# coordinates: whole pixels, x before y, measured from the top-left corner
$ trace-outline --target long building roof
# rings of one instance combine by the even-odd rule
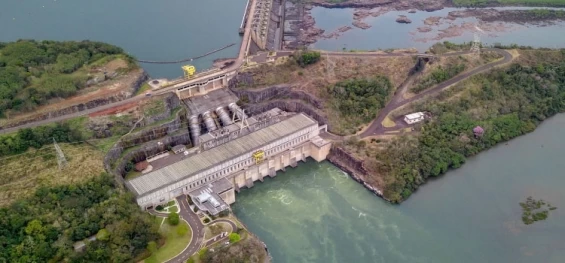
[[[317,123],[305,115],[300,113],[272,125],[233,140],[206,151],[189,157],[178,162],[127,181],[126,186],[137,196],[144,195],[194,175],[201,171],[206,170],[268,144],[315,124]]]

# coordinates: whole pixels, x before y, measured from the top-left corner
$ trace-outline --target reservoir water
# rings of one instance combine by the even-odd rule
[[[328,162],[319,163],[309,161],[254,186],[237,194],[234,212],[243,222],[267,244],[275,263],[292,262],[526,262],[565,262],[565,193],[562,189],[565,184],[565,161],[565,142],[562,138],[562,132],[565,128],[565,115],[560,115],[546,121],[534,132],[498,146],[471,159],[462,167],[424,185],[407,201],[399,205],[391,205],[372,194]],[[522,223],[520,203],[529,196],[545,200],[558,207],[547,219],[527,226]]]
[[[232,43],[236,45],[207,57],[190,62],[200,70],[210,68],[214,59],[221,58],[236,57],[241,39],[238,32],[247,0],[167,0],[163,1],[145,0],[17,0],[7,0],[0,4],[0,41],[14,41],[18,39],[81,40],[86,39],[110,43],[121,47],[129,53],[140,59],[151,60],[178,60],[197,56]],[[161,65],[142,64],[143,68],[154,78],[166,77],[173,78],[182,75],[181,64]]]
[[[370,193],[331,164],[310,161],[246,190],[238,195],[234,210],[238,217],[267,244],[275,262],[533,262],[565,262],[565,192],[561,191],[565,183],[564,169],[565,142],[561,131],[565,129],[565,116],[561,115],[547,121],[534,132],[472,158],[461,168],[425,185],[406,202],[397,206],[390,205]],[[163,1],[141,0],[15,0],[3,2],[0,9],[0,41],[12,41],[23,38],[63,40],[78,40],[87,39],[107,42],[120,46],[137,58],[153,60],[173,60],[195,56],[230,43],[238,45],[208,57],[192,62],[200,69],[209,68],[213,59],[236,56],[240,37],[238,30],[247,0],[169,0]],[[348,49],[368,49],[400,47],[426,48],[411,39],[407,27],[412,27],[423,18],[408,16],[414,21],[412,25],[401,25],[394,22],[395,14],[365,20],[374,27],[365,31],[357,29],[346,32],[339,40],[324,40],[317,43],[316,48],[341,49],[346,43]],[[516,30],[500,35],[498,42],[552,47],[565,45],[563,28],[557,25],[529,31]],[[547,220],[526,226],[521,223],[519,203],[529,195],[549,201],[559,208],[552,212]],[[328,10],[315,8],[313,13],[320,27],[330,31],[351,23],[352,12],[349,8]],[[154,77],[175,77],[181,74],[180,65],[141,65]],[[470,41],[470,36],[458,40]],[[413,16],[425,14],[420,11]]]

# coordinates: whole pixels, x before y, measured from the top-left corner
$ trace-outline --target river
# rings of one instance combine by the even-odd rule
[[[562,138],[562,132],[565,128],[565,115],[560,115],[546,121],[534,132],[498,146],[471,159],[462,167],[424,185],[407,201],[399,205],[390,205],[371,193],[328,162],[317,163],[311,160],[261,183],[256,183],[252,189],[244,190],[236,196],[237,200],[233,208],[236,215],[267,244],[275,263],[292,262],[526,262],[565,262],[565,219],[564,215],[565,193],[562,189],[565,184],[565,163],[562,159],[565,154],[565,142]],[[527,226],[522,223],[520,203],[529,196],[548,201],[558,207],[547,219]]]

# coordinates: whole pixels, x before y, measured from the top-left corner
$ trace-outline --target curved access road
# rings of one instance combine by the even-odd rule
[[[180,217],[184,220],[188,222],[192,229],[192,237],[191,241],[187,247],[180,253],[174,257],[164,262],[177,263],[182,263],[187,262],[188,258],[200,250],[203,241],[204,233],[204,226],[201,222],[198,216],[191,210],[187,200],[186,195],[182,195],[176,198],[176,200],[180,207],[179,212]]]
[[[434,87],[417,94],[415,96],[408,99],[403,99],[404,92],[412,81],[412,76],[407,79],[399,88],[399,92],[397,92],[388,104],[384,108],[380,110],[377,116],[370,125],[360,136],[362,138],[370,136],[381,135],[386,131],[381,122],[393,111],[405,105],[420,99],[426,96],[437,93],[446,88],[470,77],[484,72],[512,61],[513,57],[508,51],[499,49],[489,48],[482,50],[496,52],[503,56],[503,58],[494,62],[477,67],[472,70],[462,73],[446,81],[441,83]],[[448,55],[457,55],[466,54],[470,52],[455,52]]]

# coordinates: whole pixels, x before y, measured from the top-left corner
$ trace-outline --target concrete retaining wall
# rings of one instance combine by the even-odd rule
[[[118,141],[107,153],[104,159],[104,166],[107,172],[112,174],[122,182],[125,174],[125,167],[130,161],[137,162],[145,160],[149,156],[159,153],[179,144],[190,145],[191,143],[189,132],[186,123],[186,115],[184,110],[177,112],[175,118],[169,122],[147,129],[137,132],[129,134]],[[137,147],[124,154],[125,151],[134,146]]]

